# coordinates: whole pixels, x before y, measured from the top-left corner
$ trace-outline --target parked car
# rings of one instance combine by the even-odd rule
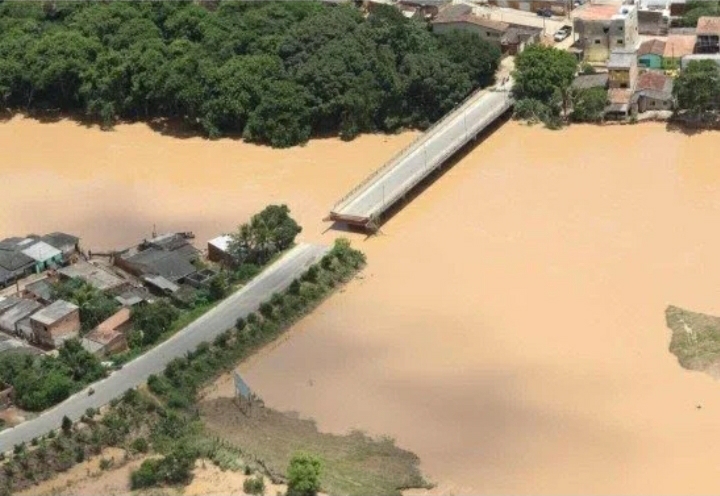
[[[562,27],[554,34],[554,41],[556,42],[560,42],[566,39],[572,32],[572,27],[566,25]]]
[[[537,11],[537,15],[543,17],[548,17],[548,18],[553,16],[551,9],[547,8],[542,8]]]

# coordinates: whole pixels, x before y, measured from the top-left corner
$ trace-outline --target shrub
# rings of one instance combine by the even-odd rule
[[[131,444],[131,449],[138,453],[145,453],[148,451],[149,447],[147,440],[143,437],[139,437],[134,440]]]
[[[26,448],[25,443],[22,443],[22,442],[13,446],[13,453],[17,455],[18,455],[24,452]]]
[[[320,489],[320,483],[321,463],[319,459],[311,455],[298,453],[292,457],[288,470],[288,485],[287,496],[315,496]]]
[[[259,322],[259,318],[256,313],[252,312],[247,315],[246,320],[247,318],[247,323],[251,325],[257,324]]]
[[[88,409],[87,407],[85,414],[88,418],[92,419],[97,413],[97,410],[91,407],[89,407]]]
[[[248,478],[244,480],[243,485],[243,492],[247,494],[254,495],[263,495],[265,492],[265,484],[264,479],[261,474],[256,476]]]
[[[75,459],[76,463],[80,463],[84,461],[85,457],[85,453],[83,448],[79,446],[76,449],[76,454]]]
[[[48,432],[47,436],[49,439],[53,439],[55,436],[56,435],[55,431],[51,430],[52,431]]]
[[[156,466],[156,460],[145,460],[138,469],[132,472],[131,477],[131,489],[135,490],[138,489],[152,487],[158,485],[158,480]]]
[[[62,420],[61,428],[62,428],[63,433],[67,434],[71,431],[73,424],[71,420],[66,416],[64,416]]]
[[[241,331],[246,327],[247,323],[245,319],[241,317],[237,319],[235,326],[237,330]]]
[[[113,463],[113,459],[102,458],[99,463],[99,466],[100,470],[107,470],[111,467]]]
[[[37,446],[38,444],[38,439],[37,437],[33,437],[31,441],[31,445],[33,446]]]
[[[271,303],[267,302],[262,302],[259,308],[260,313],[266,318],[270,318],[272,317],[273,307]]]

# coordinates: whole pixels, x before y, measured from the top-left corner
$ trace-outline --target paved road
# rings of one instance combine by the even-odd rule
[[[313,263],[317,261],[328,251],[327,247],[303,244],[294,248],[243,288],[230,296],[214,308],[167,340],[113,373],[108,378],[93,384],[94,394],[90,397],[86,389],[69,398],[61,404],[33,419],[0,433],[0,452],[8,451],[16,444],[30,440],[60,426],[63,416],[76,420],[82,416],[88,407],[99,408],[122,394],[128,389],[144,383],[149,375],[162,372],[168,362],[194,349],[202,342],[212,342],[216,336],[235,325],[236,319],[255,310],[274,293],[284,289]]]
[[[510,90],[513,82],[508,81],[505,85],[497,88],[498,91],[479,90],[468,98],[465,102],[444,117],[408,147],[382,167],[375,176],[338,203],[331,212],[331,219],[350,222],[365,223],[373,217],[381,214],[432,171],[501,115],[510,108],[512,101]]]

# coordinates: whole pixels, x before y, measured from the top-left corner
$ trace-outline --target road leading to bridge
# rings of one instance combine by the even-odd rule
[[[0,432],[0,452],[8,451],[16,444],[30,440],[60,427],[64,415],[77,421],[89,407],[98,408],[120,396],[128,389],[144,383],[150,375],[160,373],[171,360],[183,356],[203,342],[211,342],[219,335],[235,325],[236,320],[256,310],[262,302],[267,300],[276,292],[284,290],[312,264],[316,262],[328,251],[328,247],[303,244],[294,248],[245,286],[225,299],[215,307],[167,340],[113,373],[107,378],[92,385],[95,392],[92,396],[88,396],[88,387],[50,410],[13,428]]]
[[[512,105],[511,87],[512,83],[510,79],[504,85],[500,85],[488,90],[478,90],[462,103],[433,126],[409,146],[403,150],[341,200],[330,213],[330,219],[364,227],[373,227],[374,222],[391,206],[462,147],[508,110]]]

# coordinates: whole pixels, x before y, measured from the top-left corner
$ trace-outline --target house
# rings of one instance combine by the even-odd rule
[[[663,11],[639,10],[638,13],[638,31],[640,35],[663,36],[667,35],[670,21],[668,16]]]
[[[214,270],[206,268],[189,275],[185,278],[185,283],[195,288],[200,288],[207,287],[212,279],[216,274]]]
[[[9,285],[22,278],[33,273],[35,266],[35,261],[26,255],[18,251],[12,251],[0,249],[0,285],[5,286]]]
[[[630,52],[612,52],[608,61],[607,68],[608,66],[609,88],[626,89],[633,89],[637,75],[637,59],[634,53]]]
[[[118,294],[128,288],[129,282],[121,278],[103,267],[85,261],[81,261],[72,265],[63,268],[57,271],[61,278],[70,279],[76,278],[81,280],[93,287],[101,291],[105,291],[114,294]]]
[[[30,318],[30,324],[36,341],[48,347],[58,347],[63,341],[78,336],[81,327],[79,307],[73,303],[62,300],[58,300],[43,309],[33,314]]]
[[[695,35],[681,34],[670,34],[666,40],[663,56],[663,67],[666,69],[676,69],[680,67],[681,63],[681,59],[687,55],[693,54],[695,45],[696,37]]]
[[[53,293],[52,286],[49,279],[47,277],[31,283],[24,286],[24,297],[35,300],[45,305],[50,304],[53,300]]]
[[[513,56],[522,52],[525,47],[540,42],[542,34],[541,28],[511,24],[504,34],[501,39],[501,47],[502,53]]]
[[[61,251],[43,241],[33,240],[27,247],[21,250],[21,253],[34,260],[35,264],[34,271],[39,273],[49,268],[59,267],[63,262],[63,255]]]
[[[631,89],[619,88],[612,88],[608,90],[608,104],[605,110],[605,119],[623,119],[629,116],[633,110],[632,104],[633,90]]]
[[[663,58],[666,42],[659,39],[651,39],[642,43],[637,51],[638,65],[646,68],[655,69],[661,69],[663,66]]]
[[[698,19],[696,29],[696,36],[695,53],[702,54],[714,54],[720,52],[720,17],[715,17],[703,16]]]
[[[437,15],[442,8],[451,3],[451,0],[400,0],[397,5],[400,6],[406,6],[418,8],[421,14],[424,18],[431,18]]]
[[[101,323],[81,340],[81,344],[90,352],[97,355],[107,355],[123,351],[128,348],[126,335],[132,326],[131,317],[131,312],[129,308],[121,308],[120,310]]]
[[[174,233],[154,237],[149,240],[145,240],[137,246],[126,250],[114,257],[115,265],[138,277],[145,279],[145,276],[160,276],[168,281],[175,283],[180,282],[186,277],[197,271],[193,263],[199,259],[200,255],[199,251],[188,242],[186,234]]]
[[[437,33],[442,33],[457,30],[461,30],[471,32],[479,35],[482,39],[495,44],[500,47],[502,38],[510,26],[509,24],[472,14],[472,9],[468,5],[460,4],[456,4],[445,7],[431,22],[433,31]]]
[[[634,98],[637,103],[638,112],[644,112],[650,110],[672,110],[674,106],[673,89],[673,78],[670,77],[659,71],[647,71],[640,74],[637,79]]]
[[[38,302],[31,300],[22,299],[15,305],[3,313],[0,317],[0,329],[10,333],[15,333],[19,332],[18,323],[24,319],[30,316],[42,308],[42,304]]]
[[[21,298],[16,297],[12,296],[5,297],[0,297],[0,314],[5,312],[22,301]]]
[[[573,25],[575,34],[578,38],[576,44],[582,50],[584,60],[591,62],[599,62],[607,60],[612,51],[621,50],[634,51],[638,45],[639,37],[637,8],[632,5],[625,5],[587,4],[576,10],[573,16]]]
[[[509,8],[529,12],[536,12],[549,9],[554,15],[563,16],[569,13],[572,8],[573,3],[565,0],[488,0],[488,4],[499,7]]]
[[[40,240],[61,251],[64,264],[65,263],[70,263],[75,255],[76,255],[80,252],[79,241],[78,237],[68,234],[60,232],[53,232],[40,238]]]
[[[608,87],[608,73],[595,73],[597,74],[578,75],[573,81],[570,88],[579,89],[604,88]]]
[[[229,252],[229,247],[232,241],[232,237],[229,235],[223,235],[208,241],[208,259],[213,262],[220,263],[230,264],[234,263],[234,257]]]
[[[152,292],[160,296],[170,295],[178,290],[180,286],[160,275],[147,275],[142,277],[143,280],[150,290]]]

